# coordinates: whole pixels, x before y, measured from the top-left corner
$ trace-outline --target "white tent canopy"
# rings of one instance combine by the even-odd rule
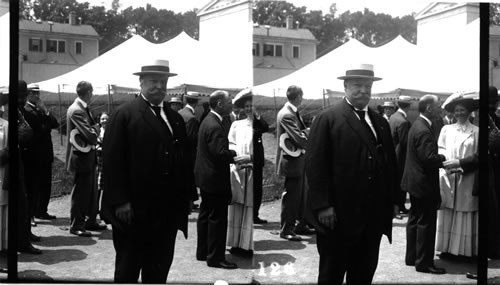
[[[467,25],[465,31],[458,31],[449,35],[446,39],[432,47],[424,48],[411,44],[400,36],[380,47],[371,48],[353,39],[311,63],[289,75],[267,83],[254,87],[254,92],[259,95],[270,96],[285,96],[286,89],[291,85],[299,85],[304,91],[304,98],[311,99],[318,99],[323,97],[323,90],[328,89],[340,92],[344,90],[343,81],[336,78],[344,74],[346,69],[358,63],[369,63],[374,65],[375,75],[384,79],[373,83],[372,93],[381,93],[390,92],[397,89],[411,89],[429,92],[452,93],[458,91],[479,90],[479,20],[476,20]]]
[[[10,55],[9,53],[10,49],[10,26],[9,22],[10,14],[9,12],[0,17],[0,86],[9,86],[9,62]]]

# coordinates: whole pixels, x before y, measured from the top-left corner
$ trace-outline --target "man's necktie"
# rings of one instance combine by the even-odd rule
[[[306,127],[301,116],[300,115],[298,110],[297,109],[296,115],[301,125],[301,129],[305,129]]]
[[[161,107],[157,106],[150,105],[153,110],[157,118],[165,129],[170,135],[170,130],[167,124],[164,120],[161,115]]]
[[[88,116],[89,116],[91,125],[94,125],[95,123],[94,119],[91,113],[90,112],[89,108],[87,107],[86,106],[85,111],[86,111]]]
[[[357,114],[359,116],[360,120],[368,132],[374,140],[374,141],[378,141],[376,139],[375,133],[374,135],[373,131],[365,119],[365,111],[361,110],[354,110]]]

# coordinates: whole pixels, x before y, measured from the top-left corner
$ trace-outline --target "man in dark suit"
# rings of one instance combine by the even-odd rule
[[[235,163],[236,152],[229,149],[229,143],[223,122],[223,117],[229,114],[232,108],[232,101],[228,92],[217,90],[210,95],[209,102],[211,110],[201,124],[198,136],[198,147],[195,168],[195,174],[196,184],[200,189],[202,200],[197,224],[198,234],[196,256],[197,260],[206,261],[209,267],[228,269],[238,268],[236,264],[226,261],[225,256],[227,228],[228,206],[232,198],[229,167],[230,163]]]
[[[106,225],[99,224],[96,220],[99,207],[98,202],[98,194],[95,181],[96,159],[96,152],[95,147],[100,130],[99,126],[94,120],[88,106],[93,95],[93,88],[90,82],[82,81],[78,83],[76,92],[78,96],[67,110],[67,134],[66,167],[67,171],[75,173],[74,179],[74,183],[71,195],[70,223],[70,233],[78,236],[87,237],[91,236],[91,230],[102,230],[106,229]],[[81,148],[78,143],[80,138],[83,142],[85,147]],[[79,137],[72,141],[71,137]]]
[[[408,137],[408,133],[410,128],[410,123],[407,118],[407,112],[409,111],[411,104],[411,97],[403,95],[401,95],[396,102],[399,108],[390,118],[389,121],[393,142],[395,149],[398,171],[398,187],[400,184],[402,175],[404,170]],[[401,214],[407,214],[408,210],[405,208],[406,192],[401,190],[398,195],[398,205],[400,213],[396,215],[396,219],[402,219]]]
[[[342,284],[345,275],[348,284],[371,284],[378,262],[379,250],[382,235],[386,235],[391,243],[392,220],[398,209],[395,199],[398,190],[396,160],[388,121],[367,106],[371,97],[372,82],[381,79],[374,76],[373,65],[363,64],[346,71],[346,75],[338,78],[343,79],[346,95],[344,99],[316,116],[311,129],[306,157],[306,172],[309,184],[309,204],[314,214],[314,225],[317,229],[317,246],[320,257],[318,284]]]
[[[39,167],[36,172],[38,176],[36,180],[38,184],[38,200],[36,205],[34,205],[34,213],[36,218],[46,220],[51,220],[57,218],[53,215],[48,214],[48,205],[50,200],[52,180],[53,144],[51,138],[51,130],[56,128],[60,125],[57,120],[44,104],[40,97],[40,91],[38,85],[34,84],[30,84],[28,87],[28,96],[25,108],[26,112],[37,118],[37,119],[40,124],[39,133],[39,140],[37,144],[38,162]]]
[[[445,269],[434,267],[434,252],[436,231],[437,213],[441,201],[439,183],[439,168],[443,166],[444,156],[439,154],[436,138],[431,125],[434,119],[438,117],[440,112],[439,99],[436,95],[424,95],[419,101],[418,109],[420,114],[411,127],[408,136],[407,155],[401,185],[402,189],[410,194],[411,206],[407,226],[407,242],[405,262],[407,266],[415,266],[417,272],[437,274],[445,274]]]
[[[300,241],[301,237],[297,234],[310,234],[314,232],[306,225],[304,219],[304,192],[306,188],[304,155],[307,145],[309,131],[298,111],[298,107],[302,102],[303,92],[300,87],[292,85],[288,87],[286,94],[288,100],[277,115],[276,134],[278,141],[280,140],[282,135],[286,134],[290,138],[290,142],[301,152],[296,156],[291,156],[279,146],[277,149],[275,163],[277,174],[285,177],[284,186],[284,190],[282,195],[281,212],[281,228],[280,237],[292,241]],[[298,228],[302,232],[297,233]]]
[[[254,113],[253,128],[253,148],[254,152],[253,157],[253,174],[254,178],[253,182],[254,186],[254,196],[253,215],[253,219],[255,224],[262,224],[267,223],[267,221],[259,217],[259,211],[262,200],[263,188],[263,168],[265,163],[264,150],[262,139],[262,134],[268,131],[269,129],[268,123],[255,111]]]
[[[110,116],[103,143],[104,188],[102,205],[103,217],[113,225],[113,242],[116,252],[114,281],[118,283],[137,283],[140,272],[142,283],[166,283],[169,270],[173,260],[177,230],[181,230],[187,239],[187,223],[190,201],[194,195],[193,172],[190,164],[184,120],[178,113],[166,106],[164,100],[168,78],[177,74],[170,72],[167,60],[156,60],[150,65],[143,66],[140,72],[133,73],[139,76],[141,93],[136,99],[121,106]]]

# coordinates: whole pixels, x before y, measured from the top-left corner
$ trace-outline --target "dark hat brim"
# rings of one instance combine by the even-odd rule
[[[356,75],[348,75],[344,76],[341,76],[337,78],[341,80],[356,79],[369,79],[373,81],[378,81],[382,79],[382,78],[372,76]]]
[[[133,73],[133,75],[137,75],[139,76],[148,74],[163,75],[167,75],[169,77],[173,77],[178,75],[179,74],[169,72],[155,71],[140,71],[142,72],[137,72]]]

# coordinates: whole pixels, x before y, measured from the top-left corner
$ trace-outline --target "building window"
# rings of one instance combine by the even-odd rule
[[[299,58],[300,54],[300,50],[299,46],[293,46],[292,54],[293,58]]]
[[[282,57],[283,55],[283,45],[275,45],[275,56],[278,57]]]
[[[260,47],[259,43],[253,43],[252,55],[255,56],[259,56],[260,54]]]
[[[29,51],[43,52],[42,45],[42,40],[38,38],[30,38],[29,41]]]
[[[65,48],[66,42],[63,40],[54,40],[51,39],[47,40],[47,52],[54,52],[61,53],[65,53]]]
[[[263,55],[266,56],[274,56],[274,45],[270,44],[264,44],[263,47]]]
[[[82,54],[83,42],[78,41],[76,42],[75,43],[75,54]]]
[[[283,45],[279,44],[264,44],[263,49],[263,55],[266,56],[282,57],[283,55]]]

